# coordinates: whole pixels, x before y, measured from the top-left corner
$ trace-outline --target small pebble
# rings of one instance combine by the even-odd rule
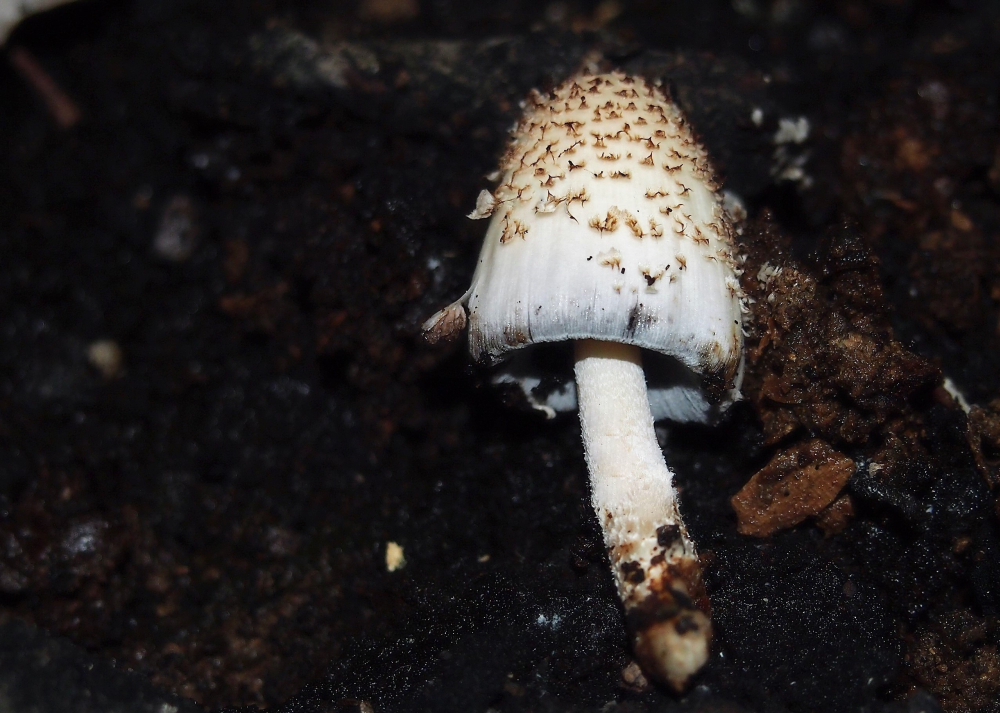
[[[90,365],[96,369],[105,380],[110,380],[120,375],[123,362],[123,355],[120,347],[114,340],[105,339],[92,342],[87,348],[87,359]]]
[[[386,546],[385,561],[387,571],[392,572],[402,568],[406,565],[403,549],[400,545],[395,542],[389,541]]]
[[[195,247],[198,231],[195,208],[191,199],[184,195],[177,195],[170,200],[164,209],[153,243],[153,250],[156,255],[171,262],[183,262],[191,256]]]

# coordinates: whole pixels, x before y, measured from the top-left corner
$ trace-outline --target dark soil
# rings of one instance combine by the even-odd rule
[[[13,64],[0,62],[0,710],[148,710],[178,694],[209,709],[252,705],[286,711],[555,711],[1000,712],[1000,512],[1000,358],[1000,8],[991,2],[707,0],[690,7],[651,2],[218,2],[84,1],[27,21],[7,43],[29,51],[82,111],[80,123],[63,130]],[[716,428],[672,427],[664,431],[665,454],[677,473],[685,516],[703,555],[716,632],[714,655],[693,689],[680,698],[637,679],[588,492],[577,423],[512,408],[469,363],[462,344],[428,346],[419,337],[420,322],[466,290],[478,252],[483,224],[466,220],[529,89],[551,87],[586,58],[665,80],[700,132],[726,185],[746,204],[744,289],[756,300],[749,323],[746,396]],[[740,535],[730,498],[770,461],[815,441],[856,467],[844,490],[765,539]],[[945,374],[976,405],[968,416],[942,386]],[[402,546],[406,566],[388,571],[388,543]],[[120,351],[120,364],[93,346],[109,339]],[[776,145],[781,127],[799,134]]]

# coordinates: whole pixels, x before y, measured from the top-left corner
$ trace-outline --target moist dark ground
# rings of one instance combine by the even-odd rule
[[[6,62],[0,68],[0,704],[4,710],[154,710],[173,693],[210,708],[253,705],[285,711],[441,711],[1000,711],[1000,548],[996,494],[1000,415],[988,403],[1000,396],[1000,152],[1000,14],[994,3],[968,1],[611,3],[388,3],[412,12],[389,22],[352,3],[85,2],[28,21],[9,42],[28,49],[78,104],[84,118],[70,130],[58,129],[33,91]],[[628,644],[588,495],[577,422],[571,416],[548,422],[487,387],[488,375],[469,367],[462,345],[428,347],[418,336],[421,320],[465,291],[478,251],[483,224],[465,220],[529,88],[552,86],[586,57],[666,81],[701,133],[727,186],[747,204],[745,290],[757,300],[749,318],[747,396],[717,429],[678,427],[665,432],[665,454],[677,472],[684,513],[703,554],[716,631],[713,659],[685,698],[627,681]],[[762,539],[740,536],[729,499],[770,457],[817,438],[858,464],[836,512]],[[123,354],[120,372],[105,378],[87,360],[89,344],[114,339]],[[154,248],[166,215],[182,226],[179,251]],[[803,141],[775,145],[781,118],[810,123]],[[979,407],[967,417],[940,386],[944,373]],[[384,560],[388,542],[402,545],[407,565],[389,573]],[[758,280],[763,263],[783,269],[772,281]]]

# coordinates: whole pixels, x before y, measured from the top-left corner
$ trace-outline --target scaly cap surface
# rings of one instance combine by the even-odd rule
[[[717,394],[734,387],[742,350],[741,307],[730,221],[723,209],[711,165],[679,108],[656,85],[616,73],[576,76],[555,89],[551,97],[532,92],[502,163],[500,184],[491,194],[483,191],[470,218],[492,217],[468,298],[471,353],[476,360],[492,362],[527,344],[589,338],[631,344],[674,357],[698,374],[722,385]]]

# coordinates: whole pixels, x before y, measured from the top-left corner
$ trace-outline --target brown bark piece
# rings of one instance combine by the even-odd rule
[[[836,451],[821,439],[812,439],[780,452],[762,469],[730,500],[738,518],[738,530],[741,534],[762,537],[768,536],[779,530],[791,527],[820,512],[833,502],[855,471],[855,464],[850,458]]]

